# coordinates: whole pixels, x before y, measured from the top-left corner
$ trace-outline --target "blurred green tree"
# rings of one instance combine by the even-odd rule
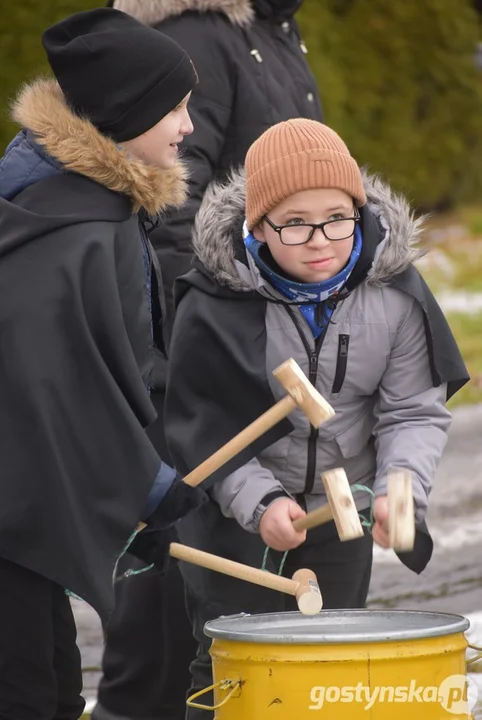
[[[473,0],[408,0],[389,2],[385,0],[306,0],[299,18],[304,37],[309,49],[309,59],[318,81],[324,104],[326,122],[342,135],[359,162],[389,178],[392,184],[423,208],[438,208],[457,201],[479,197],[482,189],[482,134],[479,129],[482,112],[482,74],[476,69],[475,56],[478,38],[477,15]]]
[[[482,112],[482,72],[476,68],[475,56],[480,30],[474,0],[393,0],[306,0],[299,16],[302,32],[309,49],[308,59],[317,77],[324,105],[326,122],[342,135],[359,162],[388,178],[394,186],[423,208],[435,208],[478,198],[482,190],[482,134],[479,129]],[[9,105],[22,82],[49,70],[39,36],[43,29],[69,13],[102,5],[102,0],[18,0],[3,4],[0,19],[0,151],[17,131],[8,118]]]
[[[17,126],[9,121],[9,113],[10,105],[21,84],[40,74],[46,74],[50,71],[41,42],[41,33],[47,27],[74,12],[102,6],[102,0],[15,0],[11,2],[2,2],[0,17],[0,151],[2,151],[18,130]]]

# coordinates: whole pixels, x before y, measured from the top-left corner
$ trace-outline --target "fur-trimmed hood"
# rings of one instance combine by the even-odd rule
[[[245,182],[244,169],[233,172],[227,184],[213,183],[206,192],[195,222],[193,237],[193,245],[195,253],[217,282],[236,291],[247,291],[253,289],[240,276],[235,264],[235,245],[245,218]],[[419,246],[423,218],[416,219],[407,201],[401,196],[395,193],[378,176],[370,176],[364,172],[363,179],[368,201],[368,208],[378,219],[385,232],[385,237],[380,244],[371,270],[366,281],[374,284],[386,282],[393,276],[402,272],[423,254]]]
[[[190,11],[206,12],[211,11],[225,14],[232,23],[244,27],[249,26],[254,18],[254,11],[250,0],[115,0],[113,7],[129,14],[147,25],[155,25],[162,22],[171,17],[180,15],[185,12]]]
[[[56,81],[40,79],[24,87],[13,105],[12,118],[33,133],[36,142],[53,158],[67,170],[83,175],[115,192],[128,196],[132,201],[134,213],[143,207],[150,215],[155,215],[170,206],[180,206],[186,198],[186,172],[181,163],[166,171],[146,164],[129,156],[112,140],[100,133],[90,121],[73,113]]]

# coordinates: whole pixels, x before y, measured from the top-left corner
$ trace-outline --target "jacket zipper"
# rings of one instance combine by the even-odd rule
[[[339,339],[337,361],[334,381],[332,388],[332,393],[339,393],[343,385],[346,373],[347,366],[348,352],[350,336],[346,334],[340,334]]]
[[[316,386],[319,356],[328,326],[328,323],[320,336],[315,341],[315,349],[313,350],[309,343],[294,311],[289,305],[284,305],[298,332],[308,356],[309,362],[309,380],[313,386]],[[310,435],[308,439],[307,462],[307,467],[303,494],[310,494],[313,490],[315,478],[317,451],[317,445],[319,434],[319,429],[310,425]]]

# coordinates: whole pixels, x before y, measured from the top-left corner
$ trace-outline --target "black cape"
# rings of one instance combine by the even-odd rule
[[[132,215],[130,200],[80,175],[66,173],[39,182],[22,191],[12,203],[0,199],[0,455],[3,461],[0,476],[0,556],[43,575],[86,600],[106,622],[114,607],[112,575],[117,558],[136,525],[161,462],[143,429],[157,417],[145,387],[152,365],[151,320],[137,216]]]
[[[275,403],[266,375],[266,335],[265,318],[267,299],[256,292],[237,292],[218,283],[197,259],[194,269],[177,281],[176,298],[178,306],[171,344],[165,413],[166,433],[170,454],[177,469],[182,474],[188,473]],[[428,287],[415,267],[410,265],[405,271],[393,277],[391,284],[414,298],[423,309],[430,364],[434,386],[446,383],[448,399],[469,380],[468,373],[445,317]],[[267,447],[288,434],[293,429],[290,420],[286,418],[212,474],[205,484],[205,488],[241,467]],[[362,209],[363,250],[355,270],[350,278],[349,291],[366,278],[378,245],[384,235],[375,217],[366,209]],[[400,555],[401,562],[416,572],[421,572],[430,559],[434,547],[426,525],[422,523],[418,528],[414,550]],[[235,248],[237,260],[246,262],[242,239]],[[189,338],[182,333],[185,327],[190,327]],[[211,377],[211,384],[206,386],[205,376]],[[189,393],[185,390],[189,377]]]

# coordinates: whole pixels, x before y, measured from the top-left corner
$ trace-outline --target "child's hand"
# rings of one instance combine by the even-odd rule
[[[388,508],[388,498],[386,495],[377,497],[374,502],[373,509],[374,524],[372,530],[372,535],[375,542],[383,548],[389,548],[389,541]]]
[[[294,501],[288,498],[282,498],[273,502],[262,515],[259,528],[260,534],[265,544],[277,551],[287,551],[295,548],[304,542],[306,538],[306,531],[297,531],[293,528],[292,521],[306,515],[303,509]]]

